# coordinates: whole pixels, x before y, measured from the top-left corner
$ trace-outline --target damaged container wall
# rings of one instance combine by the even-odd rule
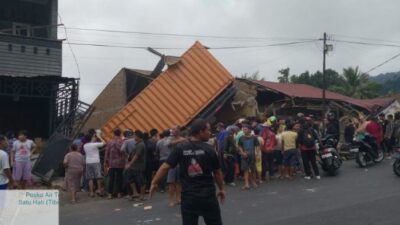
[[[114,115],[122,109],[128,102],[148,85],[152,80],[152,78],[148,76],[152,71],[134,70],[135,69],[122,68],[118,73],[108,84],[95,100],[92,105],[95,107],[95,110],[90,117],[81,131],[84,132],[91,128],[98,129],[105,123]]]
[[[174,125],[186,126],[189,123],[205,108],[233,82],[234,78],[208,51],[200,42],[196,42],[188,51],[183,54],[179,62],[171,66],[161,74],[148,86],[133,99],[120,111],[113,116],[102,128],[103,132],[107,140],[112,137],[112,131],[116,128],[124,129],[128,128],[136,130],[137,129],[145,131],[155,128],[161,131],[169,128]]]

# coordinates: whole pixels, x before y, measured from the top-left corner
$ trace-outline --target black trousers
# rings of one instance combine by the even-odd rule
[[[384,145],[383,150],[387,153],[391,153],[393,149],[393,145],[395,141],[394,142],[394,138],[390,138],[388,139],[384,139],[383,142],[383,147]]]
[[[308,150],[306,151],[301,151],[301,153],[303,161],[304,168],[306,175],[307,176],[311,176],[312,172],[311,174],[310,162],[314,171],[315,176],[319,176],[319,171],[316,160],[316,151],[314,150]]]
[[[206,225],[222,225],[222,220],[220,210],[219,203],[216,196],[206,197],[190,197],[182,195],[182,200],[181,209],[182,219],[183,225],[198,225],[199,217],[202,216]]]
[[[262,171],[261,178],[264,179],[265,179],[266,173],[268,171],[270,176],[272,177],[274,174],[273,164],[274,160],[274,155],[273,151],[269,153],[262,152]]]
[[[233,156],[228,156],[228,158],[223,160],[224,164],[224,169],[225,175],[224,179],[225,183],[233,183],[234,181],[234,166],[235,160]]]
[[[108,193],[112,194],[115,193],[122,193],[123,175],[123,169],[121,168],[110,168],[108,174],[109,172],[109,180],[108,189]]]
[[[159,184],[159,188],[161,191],[165,191],[167,186],[167,176],[164,176],[161,180]],[[159,163],[160,167],[166,160],[160,160]]]

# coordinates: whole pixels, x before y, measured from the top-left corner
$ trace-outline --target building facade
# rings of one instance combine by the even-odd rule
[[[0,101],[3,107],[0,113],[0,132],[16,132],[23,129],[29,132],[31,137],[41,137],[46,138],[50,136],[56,128],[71,111],[75,109],[78,103],[78,94],[79,84],[77,79],[62,77],[62,41],[57,39],[57,16],[58,0],[1,0],[0,5]]]

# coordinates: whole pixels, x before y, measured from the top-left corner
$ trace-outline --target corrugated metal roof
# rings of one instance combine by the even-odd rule
[[[256,83],[268,89],[270,89],[288,96],[294,98],[322,99],[322,89],[305,84],[281,83],[265,81],[253,81]],[[375,111],[379,108],[388,106],[395,98],[388,98],[366,99],[357,99],[346,96],[330,91],[326,91],[326,99],[331,100],[335,100],[349,103],[365,109],[371,112]]]
[[[107,139],[110,138],[113,130],[118,127],[122,129],[130,128],[148,131],[154,127],[160,131],[167,129],[174,125],[179,125],[184,126],[191,122],[200,112],[228,86],[233,82],[234,78],[208,51],[200,42],[197,42],[182,55],[179,62],[171,66],[165,71],[160,74],[155,80],[121,110],[110,119],[102,128]]]

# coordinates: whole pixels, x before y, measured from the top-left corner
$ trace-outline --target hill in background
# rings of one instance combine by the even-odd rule
[[[370,80],[371,80],[378,83],[382,85],[381,91],[381,95],[387,95],[396,93],[400,92],[400,71],[396,72],[392,72],[388,73],[380,74],[376,76],[370,76]]]

